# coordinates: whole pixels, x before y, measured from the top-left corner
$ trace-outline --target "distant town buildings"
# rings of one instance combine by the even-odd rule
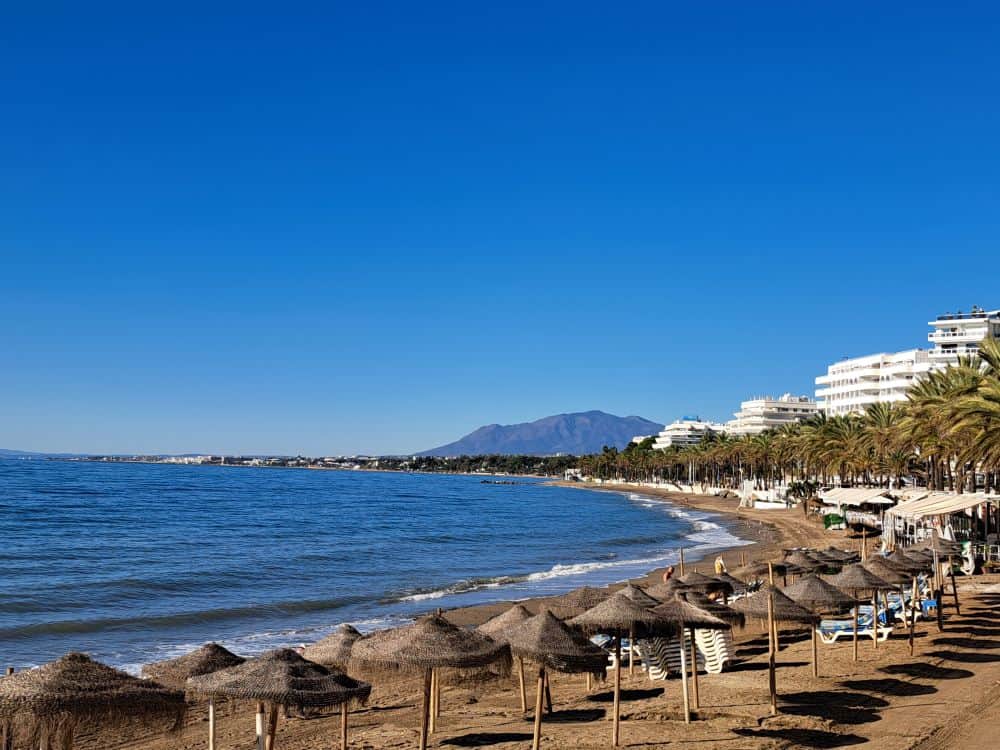
[[[817,403],[806,395],[796,396],[786,393],[779,397],[761,396],[742,402],[740,410],[734,414],[734,419],[725,424],[726,434],[737,436],[758,434],[770,429],[775,429],[803,421],[817,414],[819,410]]]
[[[927,334],[928,341],[934,346],[931,350],[914,349],[893,353],[882,353],[842,360],[829,366],[826,374],[816,378],[817,389],[815,393],[819,408],[829,416],[863,412],[870,404],[906,401],[906,393],[915,380],[933,370],[942,369],[959,361],[959,357],[975,355],[981,342],[987,337],[1000,338],[1000,310],[987,311],[974,305],[970,312],[945,313],[929,323],[933,330]]]
[[[657,436],[653,446],[654,449],[663,449],[675,446],[680,447],[695,445],[701,442],[703,438],[709,435],[725,432],[726,428],[724,424],[703,421],[698,417],[686,416],[666,426]]]

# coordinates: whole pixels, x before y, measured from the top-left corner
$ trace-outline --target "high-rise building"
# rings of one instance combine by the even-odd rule
[[[731,435],[751,435],[803,421],[819,412],[818,404],[807,396],[794,396],[788,392],[779,397],[763,396],[742,402],[740,410],[734,414],[735,419],[729,421],[726,425],[726,432]]]
[[[986,311],[974,305],[969,313],[945,313],[927,324],[934,328],[928,335],[928,340],[933,346],[929,353],[931,362],[938,368],[957,363],[959,357],[973,355],[978,352],[979,345],[986,337],[1000,338],[1000,310]]]
[[[695,445],[701,442],[704,437],[723,432],[727,428],[722,424],[703,421],[698,417],[686,416],[668,425],[658,434],[653,446],[654,449],[665,449],[673,446],[684,447]]]
[[[829,366],[827,374],[816,378],[816,395],[818,407],[829,416],[863,412],[868,405],[877,403],[905,401],[907,391],[915,379],[930,371],[933,367],[928,351],[921,349],[915,349],[891,354],[883,353],[843,360]]]

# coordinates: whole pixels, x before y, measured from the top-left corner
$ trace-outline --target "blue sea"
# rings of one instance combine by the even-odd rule
[[[366,630],[396,625],[427,609],[562,593],[585,584],[600,585],[632,578],[677,559],[679,548],[697,553],[739,544],[718,517],[638,495],[552,486],[540,480],[517,478],[514,484],[490,484],[472,476],[0,459],[0,666],[27,667],[76,649],[135,672],[141,664],[181,654],[211,639],[247,656],[281,645],[296,645],[316,640],[346,621]]]

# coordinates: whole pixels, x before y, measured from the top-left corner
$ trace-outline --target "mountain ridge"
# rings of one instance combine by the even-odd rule
[[[605,445],[623,448],[634,436],[655,434],[664,428],[662,424],[634,415],[621,417],[598,410],[551,415],[534,421],[506,425],[495,423],[482,426],[455,441],[417,453],[418,456],[446,456],[496,454],[517,455],[551,455],[561,453],[577,455],[599,452]]]

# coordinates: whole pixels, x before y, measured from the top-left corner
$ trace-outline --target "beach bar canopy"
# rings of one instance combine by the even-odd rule
[[[867,504],[880,505],[892,505],[895,501],[884,496],[888,490],[881,488],[835,488],[820,494],[820,499],[828,505],[856,507]]]
[[[920,494],[885,511],[885,532],[890,543],[897,541],[896,533],[902,530],[905,525],[911,524],[916,525],[928,517],[946,515],[968,511],[985,503],[1000,504],[1000,496],[981,493],[970,493],[931,492]]]

